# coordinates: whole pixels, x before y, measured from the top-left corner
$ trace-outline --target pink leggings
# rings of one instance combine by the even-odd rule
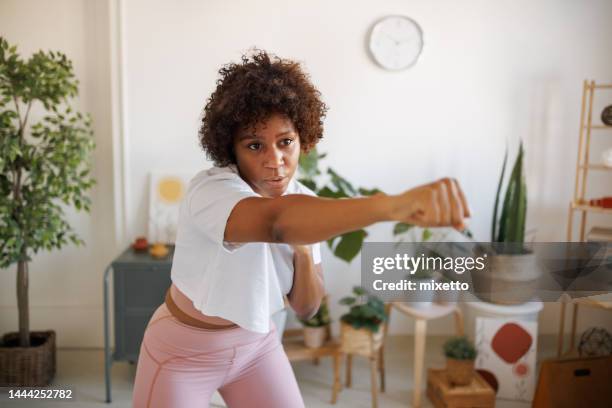
[[[299,408],[303,408],[304,404],[294,374],[274,329],[266,334],[255,333],[239,327],[220,330],[210,330],[191,327],[180,322],[171,315],[164,303],[154,313],[145,331],[138,362],[133,397],[133,408],[151,407],[176,408],[207,407],[214,391],[218,389],[229,408]]]

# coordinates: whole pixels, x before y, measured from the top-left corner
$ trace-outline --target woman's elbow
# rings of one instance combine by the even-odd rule
[[[315,316],[315,315],[318,311],[320,306],[320,301],[309,305],[305,305],[294,309],[295,312],[297,317],[302,320],[308,320]]]
[[[318,311],[321,305],[322,297],[318,295],[306,301],[296,302],[291,302],[291,305],[297,317],[302,320],[308,320],[312,318]]]

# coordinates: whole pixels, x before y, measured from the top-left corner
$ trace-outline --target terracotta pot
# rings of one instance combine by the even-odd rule
[[[304,342],[307,348],[319,348],[325,343],[327,331],[327,326],[315,327],[310,327],[304,326]]]
[[[461,360],[450,358],[446,358],[446,372],[448,381],[451,385],[464,386],[470,384],[474,376],[474,368],[475,360]]]
[[[56,336],[54,331],[30,331],[31,347],[18,347],[19,333],[8,333],[4,335],[0,344],[0,386],[5,387],[22,387],[26,386],[35,387],[45,386],[49,385],[55,374],[56,370]]]

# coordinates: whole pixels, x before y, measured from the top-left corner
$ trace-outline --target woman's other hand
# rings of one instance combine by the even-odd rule
[[[471,214],[464,193],[455,178],[443,178],[434,182],[414,188],[393,197],[391,216],[393,220],[416,225],[422,227],[444,227],[451,226],[461,231],[466,228],[465,221]]]
[[[291,246],[294,251],[294,275],[293,286],[288,296],[289,301],[297,316],[305,320],[311,318],[318,310],[325,291],[324,288],[321,264],[314,265],[313,263],[311,246],[292,244]]]

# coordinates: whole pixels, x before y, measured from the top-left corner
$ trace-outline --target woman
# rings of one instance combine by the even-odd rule
[[[221,77],[205,108],[200,134],[201,145],[216,166],[195,175],[181,205],[176,245],[171,274],[172,284],[165,301],[152,316],[145,333],[138,362],[133,401],[135,407],[199,407],[207,405],[213,392],[218,390],[230,408],[274,407],[289,408],[304,406],[294,375],[269,317],[284,307],[284,294],[299,317],[308,318],[318,310],[324,292],[319,243],[332,237],[382,221],[399,221],[424,226],[452,226],[461,229],[469,211],[459,185],[453,179],[444,179],[394,195],[379,194],[369,197],[337,200],[322,198],[294,179],[300,153],[309,151],[323,136],[322,120],[327,109],[318,92],[297,63],[272,57],[262,50],[236,64],[227,65],[219,71]]]

